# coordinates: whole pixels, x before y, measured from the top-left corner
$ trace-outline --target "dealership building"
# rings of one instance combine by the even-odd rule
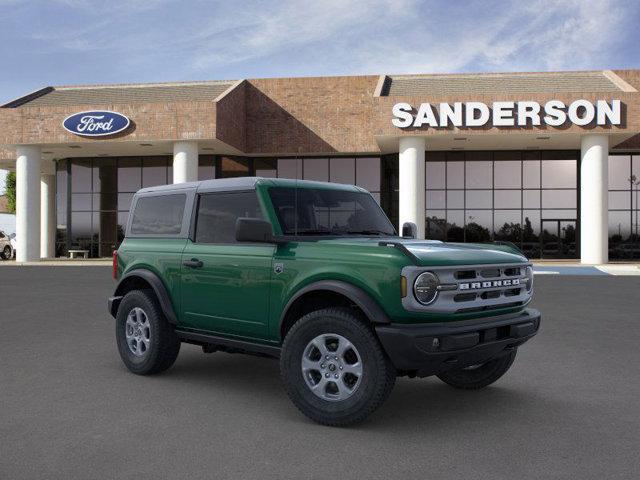
[[[397,75],[252,79],[175,83],[47,87],[0,106],[0,168],[17,171],[17,258],[20,262],[67,255],[71,249],[87,252],[90,257],[108,257],[122,239],[133,194],[142,187],[202,179],[254,176],[308,179],[361,185],[372,193],[397,227],[408,221],[416,223],[421,238],[460,242],[512,241],[531,258],[579,258],[583,263],[600,264],[612,259],[640,259],[638,228],[638,192],[640,181],[640,70],[434,75]]]

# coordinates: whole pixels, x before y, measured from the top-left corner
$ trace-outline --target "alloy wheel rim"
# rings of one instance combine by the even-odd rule
[[[309,342],[304,350],[301,361],[301,368],[305,384],[317,397],[330,401],[344,401],[353,395],[357,390],[362,382],[363,370],[363,361],[356,347],[346,337],[332,333],[325,333],[317,336]]]
[[[149,350],[151,338],[151,326],[147,315],[144,310],[138,307],[134,307],[129,313],[125,325],[125,336],[128,347],[133,354],[139,357],[144,356]]]

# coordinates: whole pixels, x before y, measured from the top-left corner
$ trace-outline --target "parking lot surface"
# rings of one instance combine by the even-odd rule
[[[268,359],[220,353],[206,355],[194,346],[184,345],[175,366],[163,375],[142,378],[129,373],[119,359],[114,342],[114,322],[106,312],[106,298],[114,290],[109,267],[24,267],[2,269],[0,282],[0,479],[194,479],[207,478],[258,479],[309,478],[374,479],[382,478],[523,479],[567,478],[576,479],[638,478],[640,434],[640,277],[537,275],[534,305],[544,313],[540,334],[520,350],[513,368],[499,382],[481,392],[459,392],[434,379],[399,379],[389,400],[368,422],[356,428],[338,429],[318,426],[301,415],[289,401],[280,384],[277,362]]]

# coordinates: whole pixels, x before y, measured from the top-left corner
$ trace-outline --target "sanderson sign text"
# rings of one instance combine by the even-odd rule
[[[534,101],[497,101],[492,103],[491,108],[483,102],[472,102],[440,103],[437,109],[429,103],[421,103],[416,112],[410,103],[398,103],[393,106],[393,125],[400,128],[428,126],[433,128],[462,127],[481,127],[487,125],[498,127],[520,127],[545,125],[559,127],[568,121],[574,125],[585,126],[594,123],[598,125],[621,125],[621,100],[604,101],[600,100],[593,102],[586,100],[576,100],[568,105],[558,100],[550,100],[543,105]]]

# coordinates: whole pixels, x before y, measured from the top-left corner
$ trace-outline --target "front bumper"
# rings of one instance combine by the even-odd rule
[[[377,335],[395,367],[401,372],[414,373],[420,377],[432,375],[442,372],[478,364],[512,351],[534,336],[538,331],[541,320],[540,312],[534,309],[526,309],[521,312],[480,319],[452,322],[414,325],[394,324],[380,325],[376,327]]]

